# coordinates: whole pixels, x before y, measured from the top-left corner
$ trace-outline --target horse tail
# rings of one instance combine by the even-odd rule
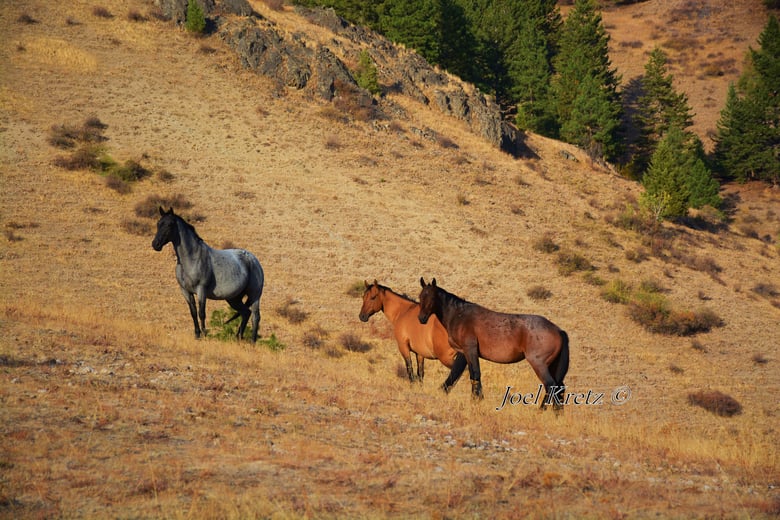
[[[563,330],[559,330],[561,338],[561,348],[558,354],[551,364],[550,369],[557,385],[564,385],[564,379],[568,371],[569,365],[569,338],[567,333]]]

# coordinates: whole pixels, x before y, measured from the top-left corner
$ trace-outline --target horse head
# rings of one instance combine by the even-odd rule
[[[159,210],[161,217],[157,224],[157,232],[152,242],[152,246],[155,251],[161,251],[164,246],[168,243],[175,240],[175,237],[178,236],[177,217],[174,213],[173,208],[170,208],[166,213],[161,206]]]
[[[435,314],[438,297],[438,289],[435,278],[433,278],[430,284],[427,284],[421,276],[420,281],[422,288],[419,298],[420,311],[418,317],[421,324],[426,324],[432,314]]]
[[[362,322],[367,322],[370,317],[377,312],[383,309],[383,301],[381,297],[381,291],[378,283],[376,280],[371,284],[364,280],[365,288],[363,296],[363,301],[359,317]]]

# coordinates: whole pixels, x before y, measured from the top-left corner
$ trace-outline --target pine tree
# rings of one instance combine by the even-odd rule
[[[442,27],[442,19],[441,0],[385,0],[379,8],[379,25],[383,33],[390,39],[414,49],[430,63],[440,63],[441,45],[443,38],[441,31]]]
[[[588,74],[580,83],[577,94],[572,103],[570,118],[564,122],[560,130],[561,137],[568,142],[575,144],[588,151],[591,156],[598,157],[614,157],[617,153],[617,142],[615,138],[620,122],[620,107],[612,102],[608,93],[598,79]]]
[[[525,17],[518,26],[518,31],[506,52],[507,73],[509,82],[508,96],[517,109],[516,122],[520,128],[526,129],[546,135],[554,135],[556,131],[555,117],[550,100],[550,80],[552,76],[552,61],[557,51],[557,41],[561,27],[561,19],[556,3],[545,0],[533,0],[526,2]]]
[[[652,156],[649,167],[642,181],[645,188],[641,198],[642,204],[660,219],[672,218],[685,216],[689,208],[707,205],[717,207],[721,204],[718,192],[719,187],[703,160],[703,149],[700,142],[696,137],[694,146],[690,144],[691,137],[677,127],[671,127],[659,143]]]
[[[378,72],[375,64],[368,51],[364,49],[360,54],[358,67],[356,71],[356,81],[359,86],[374,95],[378,94],[381,92],[378,81]]]
[[[718,132],[714,154],[716,163],[723,177],[744,181],[751,179],[759,179],[775,183],[780,182],[780,26],[776,18],[772,15],[759,38],[761,48],[757,51],[750,48],[748,65],[736,85],[730,85],[727,100],[718,123]]]
[[[551,83],[551,89],[558,127],[567,128],[565,140],[582,145],[589,150],[602,149],[607,159],[615,156],[618,141],[617,132],[622,109],[619,95],[617,91],[619,79],[615,70],[611,66],[608,50],[609,36],[604,28],[595,0],[576,0],[573,9],[565,21],[560,35],[559,52],[554,61],[555,74]],[[602,128],[592,130],[590,121],[572,121],[574,117],[580,118],[585,115],[581,109],[575,110],[575,99],[580,106],[583,102],[584,89],[594,92],[599,91],[598,100],[608,106],[598,109],[599,114],[612,114],[616,122],[601,120]],[[578,134],[579,130],[590,128],[590,135]],[[594,88],[594,81],[598,88]]]
[[[693,125],[693,119],[686,95],[675,90],[673,83],[673,77],[667,70],[667,55],[658,47],[652,51],[649,59],[645,66],[645,73],[641,80],[641,94],[637,102],[637,112],[635,116],[635,124],[639,132],[638,142],[634,145],[634,156],[633,161],[635,169],[640,176],[646,169],[653,151],[662,137],[673,126],[683,130]]]
[[[195,33],[203,33],[206,26],[206,19],[202,8],[196,0],[189,0],[188,4],[185,28],[189,31]]]

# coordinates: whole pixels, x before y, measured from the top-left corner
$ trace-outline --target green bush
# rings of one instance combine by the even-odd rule
[[[187,13],[185,27],[189,32],[200,34],[204,32],[206,27],[206,21],[204,11],[196,0],[189,0],[188,3]]]
[[[368,91],[373,95],[378,95],[381,91],[378,82],[378,72],[373,60],[367,50],[363,49],[360,54],[359,62],[355,78],[358,86]]]

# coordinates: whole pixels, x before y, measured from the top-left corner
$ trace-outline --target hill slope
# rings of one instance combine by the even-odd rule
[[[100,2],[114,17],[97,16],[92,2],[74,1],[62,6],[34,0],[22,6],[2,4],[1,90],[0,219],[6,238],[0,250],[0,415],[2,427],[0,510],[3,516],[372,517],[576,516],[770,516],[777,513],[778,326],[777,285],[780,275],[777,246],[750,236],[778,233],[777,193],[769,188],[735,193],[734,222],[718,233],[671,226],[653,240],[612,225],[639,188],[591,163],[577,149],[532,135],[527,142],[540,158],[515,160],[470,133],[463,125],[399,95],[390,96],[409,116],[382,126],[333,118],[332,105],[245,71],[218,38],[196,39],[151,16],[147,2]],[[603,405],[571,404],[560,418],[520,404],[500,409],[505,391],[534,393],[538,383],[528,365],[483,365],[484,402],[472,403],[465,381],[446,397],[437,388],[448,372],[435,361],[427,361],[425,382],[413,386],[397,375],[401,361],[385,317],[358,322],[360,300],[346,293],[367,278],[416,296],[422,275],[463,297],[498,310],[544,314],[570,333],[572,349],[569,391],[604,395]],[[188,314],[173,277],[173,252],[155,253],[150,246],[155,222],[134,213],[148,196],[189,199],[199,234],[214,247],[229,242],[257,253],[267,274],[260,334],[279,338],[285,351],[193,338]],[[603,300],[593,280],[654,281],[677,309],[711,308],[725,324],[695,338],[650,334],[626,315],[626,307]],[[104,146],[117,161],[132,159],[173,177],[154,175],[120,195],[95,173],[60,169],[52,160],[67,153],[47,143],[52,125],[80,124],[91,115],[106,124]],[[689,404],[688,394],[700,390],[720,390],[742,403],[742,413],[726,419]],[[535,245],[547,234],[561,249],[584,256],[597,270],[561,275],[554,254],[539,251]],[[301,38],[329,37],[290,11],[273,12],[257,1],[254,9]],[[373,345],[366,354],[345,350],[345,333]],[[429,127],[450,141],[426,141],[410,129]],[[307,313],[303,323],[291,323],[278,310],[293,308]],[[553,295],[535,302],[526,291],[539,284]],[[613,405],[611,394],[628,385],[630,401]],[[130,21],[131,11],[147,21]]]

